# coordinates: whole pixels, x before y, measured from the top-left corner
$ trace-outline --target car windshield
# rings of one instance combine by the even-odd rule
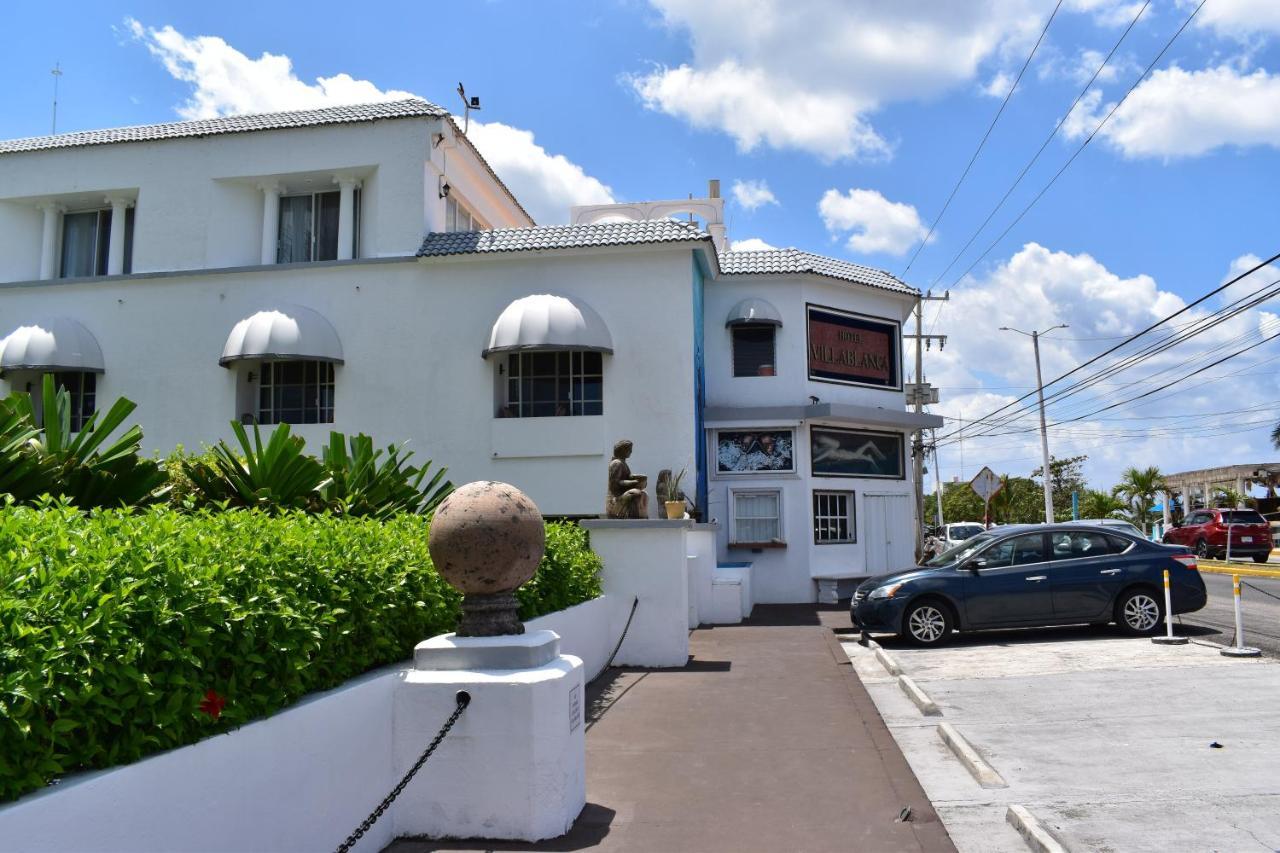
[[[1225,524],[1267,524],[1265,520],[1257,511],[1221,511],[1222,521]]]
[[[975,524],[970,525],[954,525],[949,528],[948,533],[948,539],[955,541],[963,541],[980,534],[985,531],[981,525]]]
[[[923,565],[932,567],[943,566],[966,559],[974,553],[988,544],[997,537],[997,533],[984,533],[973,537],[925,562]]]

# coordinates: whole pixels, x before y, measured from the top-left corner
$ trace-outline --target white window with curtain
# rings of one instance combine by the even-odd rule
[[[484,223],[463,204],[450,195],[446,200],[446,213],[445,232],[460,232],[488,230],[488,226]]]
[[[328,191],[306,194],[281,196],[279,204],[279,225],[277,241],[277,263],[287,263],[334,260],[338,257],[338,235],[341,191]],[[354,192],[353,229],[358,236],[359,228],[360,192],[357,188]],[[353,256],[358,256],[358,247],[353,247]]]
[[[64,214],[62,218],[62,235],[59,272],[59,277],[72,278],[107,275],[112,213],[112,209],[106,208]],[[130,273],[133,236],[133,208],[126,210],[123,273]]]
[[[732,524],[732,537],[730,545],[782,545],[784,541],[781,519],[781,490],[731,490]]]

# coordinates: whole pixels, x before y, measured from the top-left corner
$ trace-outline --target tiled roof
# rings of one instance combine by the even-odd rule
[[[754,251],[732,251],[720,253],[718,257],[721,272],[726,275],[747,274],[770,275],[807,273],[913,295],[919,292],[887,272],[853,263],[810,253],[791,248]]]
[[[442,117],[449,114],[442,108],[422,99],[406,99],[397,101],[329,107],[307,110],[245,115],[70,133],[56,135],[0,141],[0,154],[114,143],[147,141],[279,129],[416,117]]]
[[[669,219],[548,226],[468,232],[436,232],[427,234],[417,254],[422,257],[480,253],[530,251],[534,250],[681,242],[709,241],[710,237],[693,224]]]

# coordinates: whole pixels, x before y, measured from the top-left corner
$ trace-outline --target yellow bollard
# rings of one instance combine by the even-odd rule
[[[1233,594],[1236,638],[1234,646],[1222,648],[1220,652],[1223,656],[1236,657],[1258,657],[1261,653],[1258,648],[1243,646],[1243,632],[1240,576],[1234,573],[1233,578]]]

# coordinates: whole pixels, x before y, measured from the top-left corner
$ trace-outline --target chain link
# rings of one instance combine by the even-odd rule
[[[469,705],[471,700],[470,694],[465,691],[459,691],[456,697],[457,704],[455,709],[426,749],[402,779],[345,841],[336,848],[336,853],[348,853],[390,806],[438,747],[461,715]]]
[[[638,595],[632,599],[633,601],[627,621],[617,643],[608,659],[601,669],[591,679],[587,684],[592,684],[597,680],[610,668],[626,637],[630,627],[638,605]]]

